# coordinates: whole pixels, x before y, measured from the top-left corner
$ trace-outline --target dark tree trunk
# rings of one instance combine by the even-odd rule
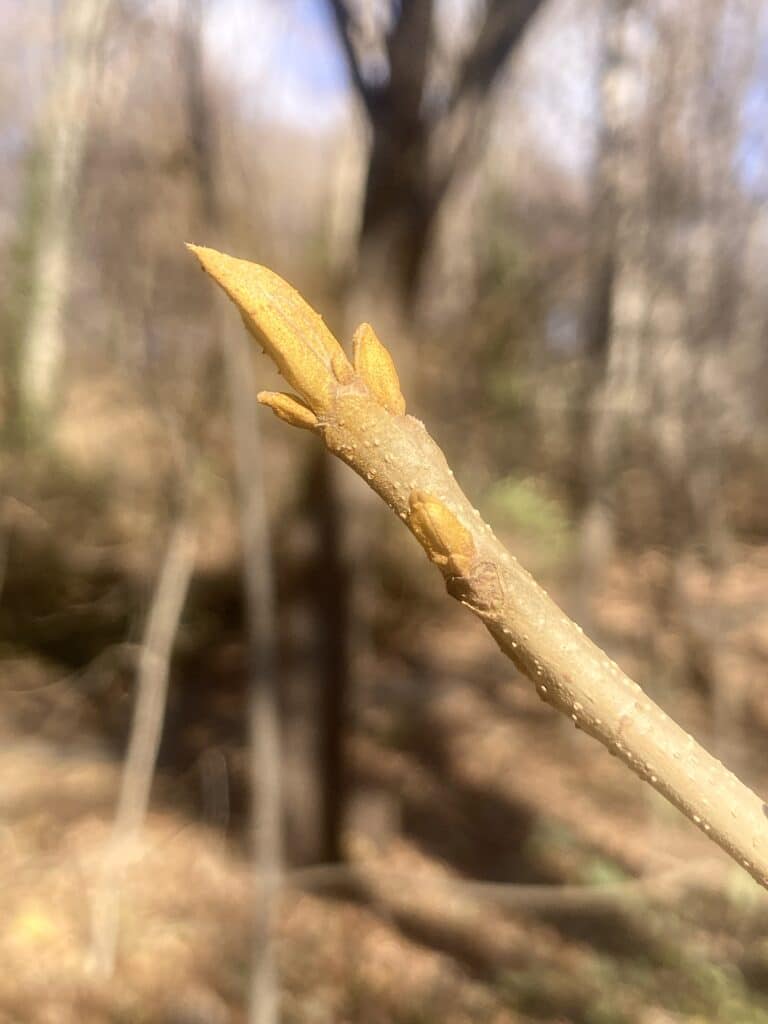
[[[488,99],[496,79],[543,0],[489,0],[473,46],[457,70],[455,87],[447,96],[430,96],[428,86],[434,24],[434,0],[402,0],[393,14],[393,25],[385,41],[389,74],[384,85],[366,81],[354,42],[354,20],[345,0],[330,0],[352,80],[367,114],[372,136],[359,243],[358,277],[384,279],[389,301],[397,302],[405,316],[413,312],[435,222],[451,182],[479,147],[489,106]]]

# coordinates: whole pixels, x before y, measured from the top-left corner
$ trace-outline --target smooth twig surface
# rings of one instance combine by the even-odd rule
[[[352,363],[323,322],[294,289],[266,268],[201,247],[190,246],[202,265],[236,304],[247,328],[273,359],[295,394],[260,393],[259,400],[287,422],[316,432],[330,451],[353,468],[409,527],[431,560],[443,572],[448,592],[483,621],[501,649],[535,685],[539,696],[595,738],[658,791],[768,889],[768,819],[763,801],[664,713],[605,653],[586,637],[504,547],[458,486],[443,454],[420,421],[406,414],[397,374],[389,354],[368,325],[360,326],[355,337]]]

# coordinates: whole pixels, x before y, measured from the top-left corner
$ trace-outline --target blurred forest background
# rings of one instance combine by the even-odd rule
[[[759,791],[768,794],[768,401],[768,9],[752,0],[0,0],[0,299],[2,450],[0,525],[0,1022],[214,1024],[243,1021],[492,1024],[768,1024],[768,919],[765,893],[606,752],[554,716],[444,589],[411,537],[344,467],[332,466],[316,442],[255,408],[256,390],[281,386],[268,360],[248,354],[242,326],[183,247],[190,240],[268,265],[300,289],[347,344],[358,321],[369,320],[396,357],[411,412],[425,420],[475,504],[562,605],[680,722]]]

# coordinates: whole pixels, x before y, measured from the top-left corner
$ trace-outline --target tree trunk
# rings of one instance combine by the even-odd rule
[[[385,42],[389,77],[384,85],[366,81],[355,47],[353,20],[345,0],[330,0],[353,81],[370,125],[371,141],[359,240],[356,282],[366,281],[400,310],[397,319],[405,323],[413,314],[435,224],[451,183],[476,153],[488,117],[492,87],[543,0],[488,0],[477,36],[455,75],[455,86],[447,96],[431,96],[429,89],[430,61],[435,58],[433,42],[435,11],[434,0],[407,0],[401,4]],[[399,373],[409,376],[400,362]]]
[[[590,274],[585,316],[585,346],[588,380],[584,402],[586,429],[580,447],[583,454],[583,515],[581,529],[581,582],[583,595],[594,591],[595,580],[609,557],[615,542],[615,481],[626,436],[627,424],[636,409],[640,353],[647,302],[641,223],[642,175],[638,158],[640,76],[632,44],[632,20],[637,18],[634,0],[607,0],[604,14],[602,66],[600,88],[602,119],[597,159]]]
[[[42,435],[45,431],[57,396],[64,349],[63,312],[68,291],[73,253],[73,219],[91,109],[102,60],[102,48],[111,0],[67,0],[61,16],[61,52],[51,83],[47,108],[41,128],[39,146],[41,215],[36,229],[29,287],[30,304],[18,354],[18,374],[16,402],[22,434]]]

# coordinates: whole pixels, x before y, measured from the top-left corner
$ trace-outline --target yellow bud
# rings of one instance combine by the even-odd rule
[[[401,392],[399,378],[392,357],[369,324],[363,323],[357,329],[353,337],[353,355],[354,367],[363,379],[374,399],[383,407],[395,415],[404,415],[406,407],[404,398]]]
[[[475,547],[470,533],[440,499],[421,491],[413,491],[409,498],[410,513],[409,522],[411,529],[430,559],[448,575],[466,575],[475,555]]]
[[[315,430],[318,426],[317,418],[310,408],[297,397],[286,393],[282,393],[262,391],[258,393],[257,398],[260,403],[270,408],[279,418],[292,425],[301,428]]]
[[[332,406],[337,381],[346,369],[351,374],[351,367],[341,347],[322,319],[288,283],[267,268],[248,261],[234,258],[209,248],[188,245],[206,272],[213,277],[239,309],[247,329],[272,357],[283,376],[307,401],[312,408],[321,411]]]

